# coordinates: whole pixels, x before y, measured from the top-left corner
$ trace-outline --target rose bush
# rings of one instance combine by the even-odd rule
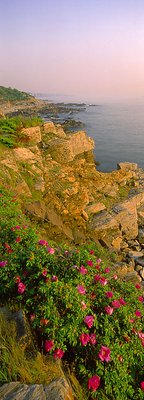
[[[5,222],[2,217],[1,232],[2,239],[1,244],[0,275],[1,287],[1,304],[12,303],[23,308],[28,317],[32,327],[37,336],[39,348],[49,354],[53,354],[54,358],[62,358],[72,365],[80,382],[87,391],[87,399],[125,400],[130,399],[143,400],[144,335],[144,321],[143,294],[140,285],[135,285],[131,283],[121,282],[112,271],[112,264],[109,258],[101,260],[103,251],[93,243],[70,249],[66,246],[58,247],[40,238],[33,228],[28,227],[24,218],[14,201],[3,193],[0,199],[2,211],[5,207]]]

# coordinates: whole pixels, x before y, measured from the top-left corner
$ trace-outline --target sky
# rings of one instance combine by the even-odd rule
[[[46,93],[51,96],[62,96],[66,98],[72,98],[91,101],[118,101],[132,99],[144,98],[144,0],[0,0],[0,85],[14,87],[18,89],[35,93]]]

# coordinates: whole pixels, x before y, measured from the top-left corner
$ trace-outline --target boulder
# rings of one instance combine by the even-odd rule
[[[120,169],[124,171],[137,171],[138,167],[137,163],[124,162],[120,162],[122,163],[117,164],[118,169]]]
[[[61,125],[60,124],[54,125],[54,123],[52,122],[46,122],[45,124],[44,122],[43,129],[44,133],[50,134],[50,133],[57,136],[57,137],[64,138],[66,137],[66,135]]]
[[[61,139],[53,140],[53,139],[48,142],[48,149],[53,159],[60,163],[67,163],[73,161],[74,158],[78,155],[82,154],[82,153],[91,151],[94,147],[94,143],[93,139],[87,137],[85,132],[81,131],[71,135],[67,136],[65,140]]]
[[[24,139],[24,141],[27,141],[31,143],[31,142],[35,144],[40,143],[42,139],[41,135],[41,131],[39,126],[34,126],[36,127],[24,128],[21,130],[22,139]]]

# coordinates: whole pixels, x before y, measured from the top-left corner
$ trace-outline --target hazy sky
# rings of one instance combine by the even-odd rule
[[[0,0],[0,85],[9,86],[32,92],[42,92],[56,94],[71,95],[81,99],[108,101],[114,99],[138,98],[144,95],[144,0]]]

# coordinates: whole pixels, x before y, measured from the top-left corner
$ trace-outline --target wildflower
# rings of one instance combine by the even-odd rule
[[[83,265],[79,268],[79,272],[83,275],[87,274],[87,270]]]
[[[100,280],[99,280],[101,285],[105,286],[107,283],[107,279],[106,279],[103,277],[101,277]]]
[[[120,356],[118,356],[119,361],[122,362],[123,362],[123,358],[120,354]]]
[[[89,328],[91,328],[93,325],[94,320],[94,316],[90,315],[89,315],[85,317],[84,321],[85,323],[88,327]]]
[[[26,288],[26,285],[21,282],[19,282],[18,285],[18,292],[19,294],[23,294]]]
[[[142,331],[138,331],[138,337],[142,340],[144,340],[144,333]]]
[[[32,322],[35,318],[35,314],[30,314],[30,319]]]
[[[18,230],[22,228],[20,226],[16,226],[15,229],[19,229]]]
[[[91,390],[95,392],[98,388],[100,384],[100,377],[96,375],[93,375],[90,379],[89,377],[88,383],[88,387],[89,391],[91,389],[93,389]]]
[[[105,293],[106,297],[108,298],[112,298],[113,297],[113,293],[110,291],[109,291]]]
[[[109,348],[104,346],[102,346],[98,355],[100,359],[102,362],[105,361],[107,362],[110,361],[110,352],[111,352]]]
[[[45,351],[48,352],[54,347],[54,343],[53,340],[48,341],[47,339],[45,342]]]
[[[88,266],[92,267],[93,265],[93,261],[92,260],[88,260],[87,263]]]
[[[105,310],[108,315],[112,315],[112,314],[114,310],[114,308],[109,306],[107,306],[106,305]]]
[[[137,283],[135,286],[136,289],[140,289],[141,287],[141,285]]]
[[[59,358],[60,360],[62,358],[65,352],[61,349],[57,349],[54,351],[54,355],[53,355],[55,359]]]
[[[53,282],[57,282],[58,281],[58,277],[56,276],[52,276],[51,281]]]
[[[90,250],[89,253],[92,255],[94,255],[95,251],[94,253],[94,250]]]
[[[48,245],[47,241],[41,239],[41,240],[38,241],[38,244],[44,246],[48,246]]]
[[[82,306],[82,310],[86,309],[87,307],[84,301],[81,302]]]
[[[103,272],[108,273],[110,272],[110,268],[105,268],[105,271]]]
[[[51,247],[47,247],[47,252],[50,254],[54,254],[55,252],[54,248]]]
[[[21,238],[19,237],[18,236],[15,240],[17,243],[21,241]]]
[[[91,333],[89,337],[90,339],[90,343],[94,345],[97,343],[96,338],[96,334],[95,333]]]
[[[140,387],[143,392],[144,390],[144,382],[143,380],[140,384]]]
[[[115,273],[113,276],[114,281],[115,280],[119,279],[118,278],[118,277]]]
[[[94,278],[95,281],[100,281],[101,277],[99,274],[97,275],[95,275]]]
[[[18,276],[15,277],[15,282],[18,283],[22,282],[21,281],[21,278]]]
[[[143,296],[139,296],[138,299],[141,303],[142,302],[144,301],[144,297]]]
[[[121,305],[126,305],[126,303],[123,298],[121,298],[120,297],[119,302]]]
[[[42,272],[42,276],[44,276],[44,278],[47,274],[47,269],[44,269]]]
[[[90,341],[90,337],[89,334],[82,333],[80,336],[80,340],[83,346],[86,346],[89,341]]]
[[[135,315],[139,318],[143,317],[142,316],[141,312],[138,310],[136,310]]]
[[[1,261],[0,263],[0,267],[5,267],[7,265],[8,261]]]
[[[121,305],[119,301],[118,300],[114,300],[112,303],[112,306],[115,308],[120,308]]]
[[[79,285],[78,284],[77,289],[80,294],[85,294],[86,293],[86,289],[81,285]]]
[[[95,261],[99,264],[100,264],[102,260],[99,258]]]

